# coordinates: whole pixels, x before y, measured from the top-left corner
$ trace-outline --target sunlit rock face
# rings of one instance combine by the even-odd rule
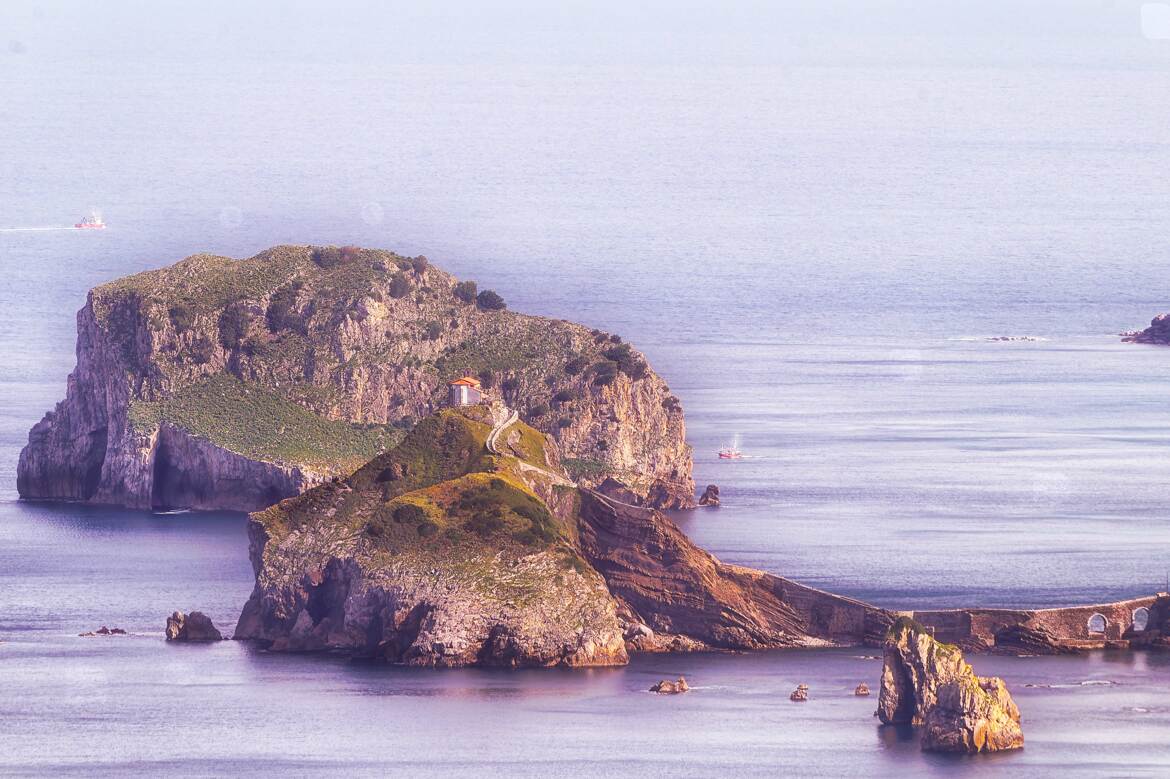
[[[922,725],[922,749],[930,751],[973,753],[1018,749],[1024,745],[1019,711],[1001,679],[977,677],[956,646],[938,642],[913,620],[901,618],[895,622],[887,636],[877,715],[884,724]]]
[[[524,420],[556,440],[571,478],[588,486],[615,479],[650,506],[693,507],[694,485],[681,405],[640,354],[615,336],[568,322],[511,312],[497,298],[478,303],[473,289],[420,258],[357,248],[280,246],[245,260],[198,254],[169,267],[132,276],[93,289],[78,316],[77,366],[69,378],[66,398],[32,429],[18,466],[18,489],[23,498],[72,500],[146,508],[259,509],[336,476],[345,476],[399,441],[407,428],[446,403],[448,381],[463,375],[479,376],[487,395],[518,410]]]

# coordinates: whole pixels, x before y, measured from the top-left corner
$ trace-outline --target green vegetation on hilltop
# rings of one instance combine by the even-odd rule
[[[520,556],[551,547],[561,549],[567,567],[573,567],[576,556],[570,542],[575,531],[555,516],[522,476],[534,476],[533,468],[546,470],[543,435],[519,422],[513,429],[520,433],[514,453],[494,455],[485,448],[492,421],[484,408],[446,409],[422,420],[397,447],[373,459],[341,484],[327,484],[263,513],[261,518],[273,533],[323,521],[364,536],[377,549],[390,554],[417,552],[444,557],[486,550]]]
[[[243,382],[233,376],[220,374],[184,388],[158,402],[132,401],[128,418],[136,428],[149,431],[164,421],[230,451],[258,460],[304,464],[317,467],[329,473],[348,473],[399,441],[403,435],[401,431],[387,425],[361,425],[326,419],[260,386]]]
[[[131,295],[143,300],[168,301],[172,320],[190,327],[197,314],[215,314],[233,303],[263,300],[285,285],[297,282],[311,288],[320,305],[369,292],[375,281],[414,267],[414,261],[388,251],[347,247],[278,246],[243,260],[207,254],[193,255],[169,267],[137,274],[102,285],[95,290],[95,302],[99,319],[104,320],[111,307]],[[322,259],[322,251],[335,259]]]

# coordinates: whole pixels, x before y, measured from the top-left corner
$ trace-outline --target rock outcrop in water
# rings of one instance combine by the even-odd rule
[[[971,753],[1016,749],[1024,746],[1019,711],[1001,679],[977,677],[957,647],[936,641],[919,625],[906,617],[895,622],[886,639],[878,712],[879,719],[886,724],[922,725],[922,746],[924,750]]]
[[[705,489],[699,500],[699,505],[717,507],[720,505],[720,491],[718,485],[710,484]]]
[[[192,611],[189,615],[179,611],[175,611],[167,620],[165,632],[167,641],[188,642],[209,642],[222,640],[223,636],[208,616],[198,611]]]
[[[476,299],[474,284],[460,283],[424,260],[376,250],[282,246],[243,261],[206,254],[94,288],[78,315],[77,365],[69,379],[66,398],[32,429],[18,466],[18,489],[23,498],[76,500],[141,508],[257,509],[352,471],[401,439],[404,430],[442,405],[448,381],[465,374],[478,375],[489,393],[520,409],[524,419],[556,440],[568,472],[583,485],[614,479],[647,503],[665,508],[694,506],[694,487],[681,405],[638,352],[614,336],[567,322],[513,313],[490,295]]]
[[[676,681],[662,680],[649,687],[649,691],[660,694],[678,694],[687,692],[690,688],[685,678],[681,676]]]
[[[1157,344],[1170,344],[1170,314],[1164,313],[1158,315],[1153,318],[1149,327],[1143,330],[1123,333],[1123,341],[1136,343]]]

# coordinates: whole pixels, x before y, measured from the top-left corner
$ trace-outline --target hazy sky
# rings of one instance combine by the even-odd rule
[[[257,3],[221,0],[182,3],[135,0],[94,3],[90,0],[5,0],[0,6],[0,43],[13,51],[68,56],[126,56],[213,57],[225,48],[252,50],[261,58],[330,59],[386,58],[430,62],[444,58],[505,60],[550,59],[617,61],[703,59],[713,39],[724,39],[720,55],[765,60],[779,55],[793,41],[814,50],[844,37],[945,40],[994,37],[1009,42],[1038,36],[1113,37],[1142,42],[1142,3],[1129,0],[1057,0],[1053,2],[1019,2],[988,0],[844,2],[837,0],[797,3],[757,2],[557,2],[513,0],[506,2],[325,2],[321,0]],[[728,36],[740,42],[739,48],[726,46]]]

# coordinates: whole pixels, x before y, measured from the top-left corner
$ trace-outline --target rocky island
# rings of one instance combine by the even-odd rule
[[[695,490],[681,404],[638,351],[616,336],[576,324],[511,312],[498,294],[452,277],[420,258],[355,247],[281,246],[242,261],[205,254],[95,288],[78,315],[77,363],[63,401],[33,428],[19,461],[18,486],[22,498],[74,500],[139,508],[247,509],[255,588],[238,622],[235,638],[258,640],[273,651],[337,651],[411,665],[580,666],[623,664],[630,653],[881,644],[895,613],[763,572],[724,563],[693,544],[661,508],[693,507]],[[932,634],[970,650],[1034,654],[1168,643],[1170,595],[1161,594],[1115,603],[1038,610],[972,609],[913,612]],[[710,485],[702,503],[718,506],[719,488]],[[174,634],[191,636],[175,613]]]
[[[1165,345],[1170,343],[1170,314],[1163,313],[1156,316],[1151,320],[1151,325],[1143,330],[1127,332],[1122,334],[1123,341],[1136,343],[1155,344]]]
[[[693,507],[695,493],[681,405],[639,352],[616,336],[568,322],[511,312],[499,295],[437,269],[424,258],[353,247],[278,246],[245,260],[203,254],[95,288],[78,314],[77,365],[69,380],[66,397],[33,428],[18,465],[18,490],[23,498],[68,500],[133,507],[256,510],[352,471],[401,440],[408,429],[441,406],[450,380],[467,374],[559,445],[565,470],[583,485],[615,480],[644,503],[658,507]]]
[[[258,582],[236,628],[235,638],[256,639],[273,651],[339,651],[411,666],[582,666],[624,664],[630,652],[826,645],[869,622],[872,635],[880,636],[891,619],[882,611],[756,571],[724,564],[698,548],[660,511],[627,503],[571,481],[554,438],[516,419],[505,409],[479,405],[443,410],[421,421],[395,449],[378,456],[346,479],[336,479],[251,516],[250,551]]]

